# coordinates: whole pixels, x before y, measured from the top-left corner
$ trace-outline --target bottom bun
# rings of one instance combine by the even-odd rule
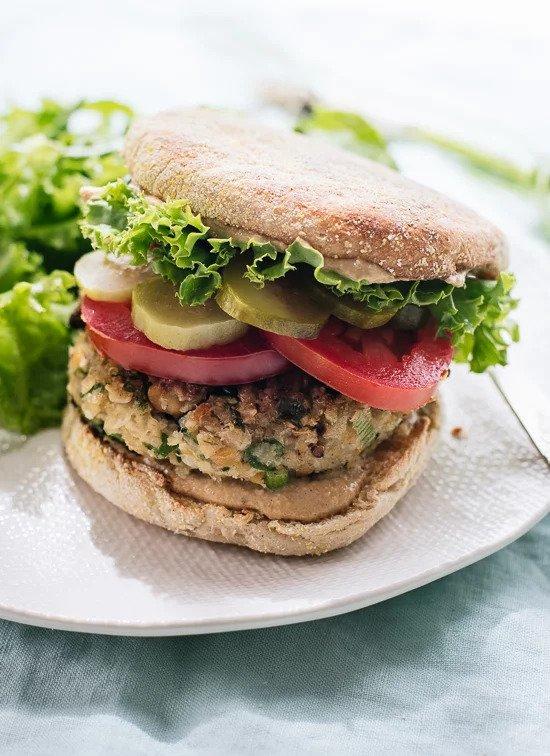
[[[435,401],[421,411],[413,422],[403,422],[389,439],[364,458],[363,463],[368,472],[364,484],[351,504],[343,511],[320,520],[307,523],[270,519],[251,510],[237,510],[207,502],[202,502],[170,489],[170,476],[159,467],[153,467],[138,456],[97,436],[83,420],[75,406],[69,405],[64,416],[62,435],[68,459],[79,475],[97,492],[123,510],[145,521],[187,536],[218,542],[234,544],[262,552],[285,556],[318,555],[346,546],[359,538],[389,511],[414,483],[429,457],[438,428],[439,404]]]

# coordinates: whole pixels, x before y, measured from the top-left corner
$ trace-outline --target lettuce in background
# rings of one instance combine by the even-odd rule
[[[393,168],[397,167],[395,162],[389,151],[388,141],[380,130],[361,116],[351,112],[327,109],[316,106],[310,106],[306,111],[295,126],[295,131],[301,133],[326,132],[344,148],[358,153],[373,160],[387,165]]]
[[[10,290],[0,295],[0,427],[28,435],[42,428],[58,425],[66,398],[67,355],[71,337],[68,321],[75,303],[74,282],[72,275],[64,271],[55,271],[34,283],[19,282]]]
[[[37,110],[13,108],[0,117],[0,427],[25,435],[59,423],[66,396],[67,352],[70,340],[69,315],[75,304],[74,280],[70,274],[57,268],[71,270],[77,258],[89,248],[89,244],[81,235],[78,223],[82,217],[79,193],[83,184],[104,184],[124,174],[125,169],[118,151],[120,136],[128,126],[133,111],[126,106],[112,101],[78,102],[68,107],[45,99]]]
[[[100,139],[114,140],[126,131],[133,117],[133,111],[128,105],[115,101],[105,100],[91,101],[81,100],[67,106],[53,100],[45,98],[38,109],[28,109],[13,107],[0,116],[0,139],[8,143],[18,142],[28,137],[40,134],[50,139],[56,140],[68,145],[82,144],[97,145]]]
[[[24,243],[30,251],[42,255],[45,269],[63,268],[70,270],[79,256],[90,249],[80,233],[78,223],[81,217],[80,189],[84,184],[101,185],[124,175],[125,168],[117,149],[119,143],[116,128],[126,128],[131,112],[126,106],[108,102],[79,103],[67,108],[46,99],[37,111],[15,108],[0,118],[0,237]]]
[[[42,257],[36,253],[30,251],[20,242],[0,242],[0,293],[8,290],[14,286],[18,281],[30,281],[42,274]]]

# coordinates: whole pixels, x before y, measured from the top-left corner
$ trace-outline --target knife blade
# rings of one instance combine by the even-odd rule
[[[540,389],[519,367],[510,365],[500,373],[494,370],[489,371],[493,383],[512,411],[538,451],[550,466],[550,398],[547,393]]]

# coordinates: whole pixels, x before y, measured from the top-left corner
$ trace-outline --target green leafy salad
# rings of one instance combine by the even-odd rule
[[[79,191],[84,184],[101,185],[124,175],[125,169],[119,154],[117,137],[127,126],[132,112],[126,105],[105,101],[76,103],[68,108],[46,99],[38,110],[13,109],[0,118],[0,427],[26,434],[58,424],[65,399],[67,352],[70,341],[69,318],[77,297],[71,272],[74,262],[91,247],[80,233],[79,222],[82,216]]]
[[[452,335],[455,359],[479,373],[494,365],[506,365],[507,346],[518,337],[517,327],[507,319],[517,302],[512,296],[513,274],[503,272],[496,282],[467,278],[464,287],[439,281],[397,282],[382,284],[357,281],[325,268],[323,254],[298,239],[283,250],[254,238],[245,243],[213,236],[200,218],[183,201],[153,202],[127,182],[117,143],[132,117],[129,107],[113,102],[81,102],[67,108],[46,100],[37,111],[14,108],[0,120],[0,384],[0,426],[26,434],[58,423],[65,399],[67,349],[70,343],[69,315],[76,302],[72,266],[81,255],[93,248],[130,259],[134,265],[145,265],[176,286],[182,304],[201,305],[217,294],[222,284],[224,269],[237,254],[246,260],[245,278],[260,288],[296,270],[305,271],[318,286],[347,301],[360,302],[368,311],[404,313],[412,309],[432,316],[439,325],[439,332]],[[395,168],[385,137],[358,115],[318,109],[305,114],[296,127],[300,132],[322,130],[345,146]],[[83,207],[78,196],[82,185],[105,186]]]

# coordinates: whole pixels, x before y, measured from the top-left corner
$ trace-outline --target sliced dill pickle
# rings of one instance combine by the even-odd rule
[[[206,349],[212,346],[226,344],[239,338],[248,330],[246,325],[230,317],[211,300],[204,305],[192,307],[188,305],[182,305],[177,297],[177,288],[159,278],[135,286],[132,295],[132,319],[135,326],[153,342],[165,348],[181,351]]]
[[[136,285],[144,281],[151,279],[154,275],[151,271],[145,268],[133,267],[125,267],[109,260],[103,251],[93,251],[82,256],[77,262],[74,269],[74,274],[78,285],[84,294],[97,301],[125,302],[131,299],[132,292]]]
[[[305,291],[301,277],[294,274],[288,274],[283,278],[276,281],[266,283],[261,289],[244,277],[246,262],[236,257],[226,268],[223,274],[223,283],[216,297],[217,302],[222,310],[236,319],[270,332],[296,338],[313,339],[317,336],[330,314],[329,310],[323,305],[312,300]]]
[[[412,304],[408,304],[398,311],[392,321],[392,326],[400,330],[416,331],[420,329],[425,323],[428,318],[429,314],[427,307],[422,307]]]
[[[344,321],[363,329],[372,329],[386,324],[397,313],[397,308],[388,307],[380,311],[369,310],[364,303],[355,301],[350,295],[338,296],[322,285],[309,282],[306,285],[307,291],[313,299],[327,308],[332,315]]]

